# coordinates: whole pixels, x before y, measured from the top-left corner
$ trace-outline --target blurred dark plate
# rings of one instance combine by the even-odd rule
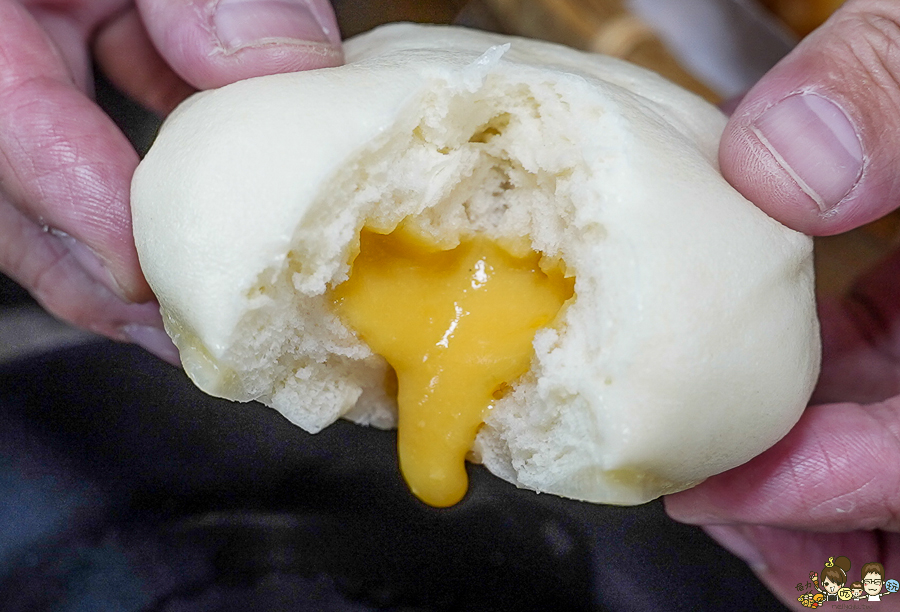
[[[460,505],[439,511],[419,503],[405,488],[396,463],[394,434],[340,422],[314,437],[304,433],[275,412],[256,404],[238,405],[203,395],[177,370],[130,346],[101,342],[0,365],[0,500],[0,611],[53,610],[189,611],[198,610],[697,610],[782,608],[740,561],[723,551],[699,530],[669,521],[658,502],[631,509],[592,505],[516,489],[477,466],[470,467],[471,491]]]

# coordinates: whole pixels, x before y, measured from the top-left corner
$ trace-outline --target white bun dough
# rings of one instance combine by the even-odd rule
[[[778,441],[795,424],[807,402],[819,369],[820,345],[814,303],[811,240],[773,221],[729,186],[717,170],[717,145],[725,120],[719,110],[646,70],[612,59],[540,42],[447,27],[400,24],[383,27],[347,42],[345,67],[252,79],[196,95],[171,115],[133,179],[134,234],[145,275],[155,291],[188,375],[209,394],[241,401],[259,400],[313,433],[342,417],[384,428],[396,425],[396,405],[383,389],[387,366],[335,316],[328,291],[347,278],[363,224],[388,230],[408,216],[449,245],[474,230],[501,239],[525,238],[527,246],[563,261],[575,280],[575,296],[564,308],[557,326],[537,332],[532,368],[491,411],[474,444],[472,458],[517,486],[592,502],[635,504],[691,486],[748,460]]]

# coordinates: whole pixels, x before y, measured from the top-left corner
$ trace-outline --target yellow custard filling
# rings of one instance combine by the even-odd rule
[[[540,254],[532,251],[526,257],[516,257],[488,238],[477,236],[463,240],[456,248],[445,250],[402,227],[387,235],[364,229],[360,236],[360,248],[348,280],[335,289],[334,299],[340,316],[374,352],[382,356],[396,370],[398,385],[398,456],[403,475],[413,493],[430,506],[450,506],[464,498],[468,485],[464,460],[489,409],[530,366],[535,332],[553,321],[564,302],[573,295],[574,279],[565,277],[559,265],[542,270]]]

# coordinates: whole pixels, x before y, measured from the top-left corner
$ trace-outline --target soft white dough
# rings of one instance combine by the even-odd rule
[[[811,240],[775,222],[733,190],[717,171],[717,145],[725,120],[717,109],[646,70],[612,59],[540,42],[447,27],[394,24],[347,41],[345,67],[251,79],[193,97],[172,114],[134,176],[132,195],[134,232],[144,272],[160,301],[167,329],[179,348],[186,371],[203,391],[240,401],[261,400],[307,431],[316,432],[341,417],[385,428],[395,425],[396,405],[382,390],[387,366],[333,315],[328,290],[346,279],[363,224],[388,230],[407,217],[448,245],[475,231],[563,259],[576,291],[554,326],[537,333],[532,368],[491,411],[471,453],[493,473],[522,487],[593,502],[635,504],[685,488],[752,458],[779,440],[797,421],[808,400],[819,369],[820,342],[814,304]]]

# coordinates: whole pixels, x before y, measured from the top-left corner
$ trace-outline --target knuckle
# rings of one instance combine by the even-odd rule
[[[900,398],[895,397],[888,400],[867,406],[866,415],[871,418],[882,435],[879,440],[879,446],[873,460],[886,465],[890,465],[893,458],[900,458],[900,405]],[[883,471],[872,477],[886,482],[882,486],[883,496],[879,503],[885,514],[875,528],[891,531],[900,531],[900,473],[889,470]]]
[[[836,19],[832,30],[825,32],[839,45],[838,54],[851,57],[851,70],[860,71],[874,84],[883,88],[897,89],[900,82],[900,5],[893,2],[886,5],[876,3],[872,6],[858,3],[860,10],[853,10],[853,5]]]
[[[86,328],[90,327],[91,322],[84,311],[80,307],[80,302],[76,296],[69,295],[66,289],[68,285],[65,279],[68,255],[63,252],[58,252],[50,259],[37,268],[28,280],[28,287],[37,301],[48,311],[55,316],[79,327]]]
[[[0,271],[8,275],[26,289],[42,307],[55,317],[82,328],[96,331],[105,314],[90,307],[82,292],[94,290],[94,284],[87,280],[69,251],[50,234],[32,225],[10,207],[0,201],[0,219],[7,222],[0,232]]]

